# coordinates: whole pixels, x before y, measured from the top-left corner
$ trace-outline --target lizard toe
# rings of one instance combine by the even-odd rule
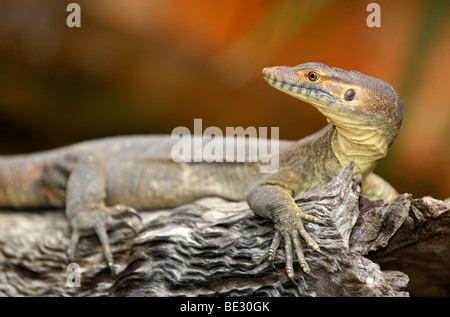
[[[125,205],[119,204],[113,207],[112,217],[115,219],[121,219],[130,217],[134,217],[137,218],[142,224],[142,218],[141,216],[136,209]]]

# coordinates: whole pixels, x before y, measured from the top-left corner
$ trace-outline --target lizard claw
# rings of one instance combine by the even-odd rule
[[[319,249],[316,249],[315,251],[323,256],[327,256],[324,252]]]
[[[132,230],[135,236],[139,235],[138,234],[138,231],[136,229],[129,220],[128,222],[125,222],[124,225]]]
[[[142,224],[142,219],[140,214],[137,211],[137,210],[131,207],[125,205],[119,204],[112,207],[117,211],[112,213],[112,217],[115,219],[122,219],[131,216],[136,217]]]
[[[312,272],[308,271],[306,272],[305,272],[308,276],[314,279],[317,279],[317,275],[316,277]]]

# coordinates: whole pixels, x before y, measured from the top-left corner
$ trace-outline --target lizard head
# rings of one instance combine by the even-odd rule
[[[391,85],[381,80],[356,71],[349,71],[324,65],[320,63],[311,62],[292,67],[271,67],[263,69],[264,78],[268,84],[296,98],[311,104],[326,116],[329,122],[333,123],[341,134],[350,138],[355,137],[363,139],[365,137],[364,133],[377,134],[383,141],[387,147],[391,144],[397,135],[403,118],[403,104],[399,95]]]

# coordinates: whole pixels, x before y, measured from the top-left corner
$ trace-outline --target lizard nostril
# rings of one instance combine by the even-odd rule
[[[265,67],[267,68],[263,68],[262,73],[266,80],[269,79],[273,80],[277,78],[277,74],[279,74],[279,72],[280,68],[278,67]]]

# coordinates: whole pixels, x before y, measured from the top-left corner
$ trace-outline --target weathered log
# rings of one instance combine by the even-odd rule
[[[68,226],[63,212],[55,211],[34,212],[0,212],[0,296],[190,296],[373,296],[448,295],[450,290],[448,271],[450,204],[430,198],[414,199],[406,193],[391,202],[373,201],[360,196],[360,175],[353,175],[350,165],[343,168],[337,177],[324,186],[297,196],[296,201],[303,211],[322,219],[322,224],[305,224],[305,228],[319,245],[324,255],[312,251],[303,243],[305,256],[316,279],[304,275],[296,264],[296,282],[289,281],[284,270],[284,253],[281,247],[272,266],[265,257],[274,234],[272,222],[255,215],[245,202],[229,202],[219,198],[205,198],[188,205],[169,210],[142,212],[143,220],[142,229],[137,236],[126,230],[111,232],[110,237],[118,275],[114,279],[105,264],[99,243],[93,235],[81,240],[76,254],[79,271],[68,271],[65,249],[68,244]],[[81,274],[80,287],[75,286],[77,272]]]

